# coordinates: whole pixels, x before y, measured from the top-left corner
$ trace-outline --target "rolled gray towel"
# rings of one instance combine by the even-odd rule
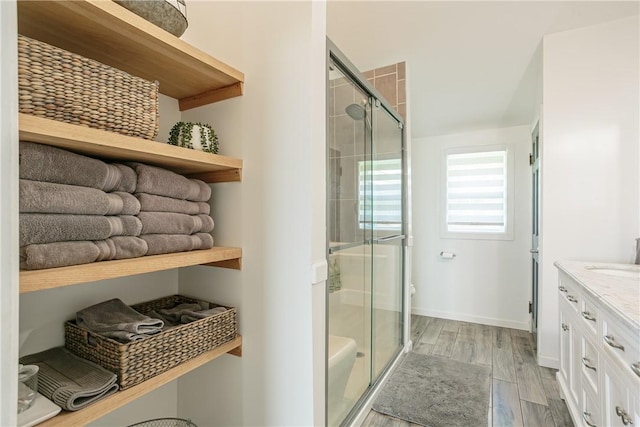
[[[148,245],[147,255],[154,255],[204,249],[209,249],[213,247],[213,239],[211,235],[207,233],[198,233],[193,235],[165,234],[157,234],[141,235],[140,238],[146,241]]]
[[[120,299],[115,298],[110,300],[99,303],[81,310],[76,313],[76,321],[78,326],[100,335],[118,340],[118,341],[127,342],[139,340],[162,331],[163,321],[158,319],[153,319],[136,311],[122,302]]]
[[[137,215],[142,224],[142,230],[141,234],[185,234],[185,235],[203,232],[207,233],[213,230],[214,226],[213,219],[207,215],[191,215],[169,212],[141,212]]]
[[[38,376],[38,392],[59,406],[68,411],[76,411],[96,401],[112,394],[118,390],[117,376],[96,364],[75,355],[63,347],[57,347],[42,352],[21,357],[19,363],[28,364],[34,364],[39,367]]]
[[[195,321],[218,314],[225,312],[228,308],[220,306],[211,309],[195,311],[186,311],[182,313],[180,320],[182,324],[189,323]]]
[[[20,248],[20,270],[34,270],[84,264],[99,261],[125,259],[139,257],[146,255],[148,247],[146,241],[134,236],[116,236],[105,240],[95,241],[80,241],[58,242],[28,245]]]
[[[136,191],[140,193],[145,193],[185,200],[200,202],[205,202],[209,200],[211,196],[211,190],[210,186],[202,181],[188,178],[165,169],[138,163],[129,163],[130,166],[134,168],[137,174],[137,182]]]
[[[19,217],[19,246],[21,247],[32,244],[72,241],[103,240],[113,236],[125,235],[130,236],[136,236],[140,234],[142,227],[140,220],[134,216],[109,216],[87,215],[51,214],[21,213]]]
[[[124,192],[108,193],[95,188],[20,179],[19,184],[19,212],[24,213],[48,213],[71,214],[100,215],[136,215],[140,209],[140,203],[133,195]]]
[[[144,193],[136,193],[135,195],[140,203],[140,210],[148,212],[168,212],[181,213],[190,215],[203,214],[207,215],[210,214],[210,204],[203,202],[194,202]]]
[[[31,180],[90,187],[109,192],[115,189],[122,183],[122,170],[118,167],[99,160],[78,154],[62,149],[42,144],[20,141],[19,148],[19,178]]]

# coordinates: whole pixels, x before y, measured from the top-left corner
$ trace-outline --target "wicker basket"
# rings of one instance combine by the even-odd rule
[[[183,325],[177,326],[161,333],[142,340],[124,344],[88,331],[77,326],[74,320],[65,322],[65,347],[77,355],[91,361],[116,374],[121,389],[126,389],[164,372],[203,353],[234,339],[237,333],[236,309],[228,307],[227,311]],[[144,314],[154,310],[171,308],[182,303],[206,303],[212,308],[218,305],[189,297],[175,295],[131,306],[136,310]]]
[[[158,131],[158,83],[144,80],[98,62],[30,38],[18,34],[19,111],[26,114],[147,139],[154,139]]]

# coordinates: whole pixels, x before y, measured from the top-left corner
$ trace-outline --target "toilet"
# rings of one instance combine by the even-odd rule
[[[356,358],[357,348],[355,340],[345,337],[330,335],[328,337],[328,404],[331,409],[332,414],[339,415],[342,411],[342,407],[346,407],[348,402],[345,401],[345,390]],[[333,425],[330,421],[329,425]]]

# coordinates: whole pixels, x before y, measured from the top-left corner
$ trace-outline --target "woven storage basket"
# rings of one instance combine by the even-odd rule
[[[98,62],[30,38],[18,34],[18,56],[19,112],[31,115],[147,139],[152,139],[158,134],[158,83],[132,76],[124,72]]]
[[[203,353],[234,339],[237,333],[236,309],[227,307],[227,311],[176,327],[144,339],[125,344],[99,335],[77,326],[74,320],[65,322],[65,346],[76,355],[91,361],[116,374],[121,389],[126,389],[164,372]],[[181,303],[206,303],[212,308],[218,305],[189,297],[175,295],[131,306],[141,313],[145,314],[153,310],[172,308]]]

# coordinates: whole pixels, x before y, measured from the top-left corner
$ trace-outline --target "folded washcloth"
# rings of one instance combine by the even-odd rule
[[[19,212],[24,213],[48,213],[71,214],[100,215],[136,215],[140,210],[140,202],[131,194],[123,192],[109,193],[93,188],[74,185],[70,185],[19,179]]]
[[[112,165],[99,160],[54,147],[35,143],[20,141],[19,148],[19,178],[31,180],[90,187],[108,192],[113,191],[126,191],[133,192],[135,188],[134,174],[126,165]]]
[[[142,229],[142,224],[137,217],[128,215],[118,216],[82,215],[58,214],[20,213],[19,218],[19,247],[33,244],[72,241],[103,240],[113,236],[138,236]]]
[[[76,356],[63,347],[58,347],[20,358],[20,363],[27,364],[34,364],[39,367],[38,376],[38,392],[64,409],[70,411],[78,410],[96,401],[112,394],[118,390],[117,376],[94,363]]]
[[[206,233],[213,230],[214,224],[213,219],[207,215],[191,215],[169,212],[140,212],[137,217],[139,218],[142,224],[142,229],[141,234],[192,234],[202,232]]]
[[[181,323],[185,324],[218,314],[227,311],[226,307],[219,306],[211,309],[206,310],[194,311],[187,311],[183,313],[180,319]]]
[[[137,182],[136,191],[140,193],[145,193],[185,200],[200,202],[205,202],[209,200],[211,196],[211,187],[202,181],[193,179],[189,179],[183,176],[162,168],[146,165],[139,163],[128,163],[137,172]]]
[[[97,261],[125,259],[139,257],[146,255],[148,247],[146,242],[138,237],[128,236],[115,236],[105,240],[95,241],[70,241],[28,245],[20,248],[20,270],[33,270],[60,267],[90,263]]]
[[[187,251],[205,249],[209,249],[213,247],[213,239],[211,235],[207,233],[199,233],[192,235],[168,234],[158,234],[140,235],[140,238],[146,241],[148,245],[147,255],[153,255]]]
[[[191,215],[203,214],[208,215],[210,214],[210,204],[203,202],[194,202],[144,193],[136,193],[135,195],[139,201],[141,206],[140,210],[148,212],[168,212],[181,213]]]
[[[153,319],[136,311],[118,299],[112,299],[107,301],[99,303],[81,310],[76,313],[76,319],[77,325],[90,331],[106,337],[115,339],[122,342],[127,342],[139,340],[162,331],[163,324],[162,320],[157,319]]]

